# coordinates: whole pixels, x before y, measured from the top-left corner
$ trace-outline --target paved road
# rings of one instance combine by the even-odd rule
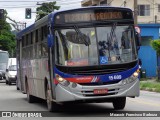
[[[47,111],[46,103],[43,101],[42,101],[38,103],[31,103],[33,104],[28,103],[26,98],[26,94],[22,94],[21,92],[16,90],[16,86],[15,85],[11,85],[11,86],[6,85],[4,81],[0,81],[0,111],[46,111],[46,114],[51,114],[54,116],[58,117],[62,116],[67,117],[81,117],[81,116],[85,117],[89,116],[90,117],[94,116],[99,117],[106,116],[106,112],[113,111],[113,113],[115,112],[111,103],[98,103],[82,104],[74,105],[67,107],[62,107],[62,112],[56,113],[51,113]],[[127,103],[125,109],[122,111],[160,111],[160,94],[151,92],[141,91],[141,93],[140,97],[133,99],[135,98],[127,98]]]

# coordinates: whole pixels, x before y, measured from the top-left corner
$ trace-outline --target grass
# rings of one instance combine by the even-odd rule
[[[152,91],[156,92],[160,92],[160,82],[158,82],[155,80],[147,80],[143,81],[140,81],[140,89],[143,90]]]

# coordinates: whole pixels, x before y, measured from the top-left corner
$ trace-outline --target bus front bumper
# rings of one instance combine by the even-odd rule
[[[136,80],[132,81],[133,82],[127,84],[123,84],[122,81],[119,82],[115,84],[106,85],[88,86],[84,85],[86,86],[80,85],[78,83],[77,87],[73,88],[71,83],[70,85],[66,87],[60,84],[57,85],[55,89],[56,93],[56,102],[62,102],[79,101],[97,101],[99,100],[106,101],[104,100],[108,101],[108,99],[119,97],[138,97],[139,95],[139,79],[137,78]],[[107,89],[108,91],[108,93],[106,94],[94,94],[94,90],[97,89]]]

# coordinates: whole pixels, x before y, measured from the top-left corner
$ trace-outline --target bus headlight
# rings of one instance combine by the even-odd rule
[[[133,81],[137,79],[139,75],[139,72],[137,71],[135,71],[130,78],[131,81]]]
[[[128,83],[128,78],[127,78],[123,80],[122,81],[123,86],[124,85]]]
[[[67,86],[71,83],[67,80],[66,80],[59,75],[57,73],[55,76],[57,81],[64,86]]]
[[[130,83],[134,81],[138,78],[139,74],[139,70],[135,71],[131,76],[132,77],[127,78],[123,80],[122,81],[123,86],[124,85]]]

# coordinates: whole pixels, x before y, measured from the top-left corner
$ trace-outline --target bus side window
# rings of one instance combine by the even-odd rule
[[[41,57],[41,44],[39,43],[37,44],[38,50],[37,48],[38,57]]]
[[[46,42],[42,42],[42,56],[48,56],[48,52],[47,43]]]

